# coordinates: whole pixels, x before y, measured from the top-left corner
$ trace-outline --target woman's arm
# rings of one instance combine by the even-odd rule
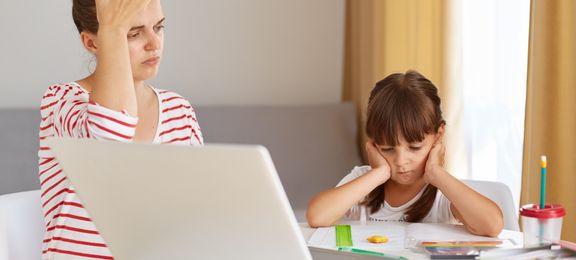
[[[503,230],[503,216],[501,210],[494,202],[475,191],[448,173],[442,166],[441,159],[444,153],[444,146],[440,143],[436,143],[431,151],[426,166],[425,174],[427,182],[438,188],[448,199],[451,203],[451,209],[454,214],[464,225],[469,232],[476,235],[488,236],[495,237]]]
[[[137,116],[137,104],[133,78],[130,61],[127,35],[137,14],[141,12],[151,0],[96,0],[97,15],[99,24],[99,28],[95,45],[97,49],[97,65],[94,75],[94,85],[91,91],[90,100],[110,109],[121,111],[126,110],[131,116]]]
[[[379,153],[373,142],[369,140],[366,144],[368,156],[372,169],[365,174],[341,186],[324,191],[314,197],[309,204],[307,211],[307,216],[308,224],[312,227],[330,226],[336,222],[355,204],[359,202],[376,187],[386,182],[390,177],[390,168],[387,162]]]

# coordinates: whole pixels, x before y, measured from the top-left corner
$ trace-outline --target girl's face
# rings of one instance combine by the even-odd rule
[[[152,0],[144,10],[137,18],[134,22],[132,27],[127,36],[129,49],[130,60],[134,81],[143,81],[157,76],[160,61],[162,54],[164,38],[164,17],[160,3],[160,0]]]
[[[424,171],[429,153],[432,147],[439,138],[441,134],[427,134],[422,142],[409,143],[400,135],[399,142],[396,146],[382,145],[378,145],[379,151],[389,164],[391,171],[391,180],[399,184],[408,185],[412,184],[419,180],[423,177]]]

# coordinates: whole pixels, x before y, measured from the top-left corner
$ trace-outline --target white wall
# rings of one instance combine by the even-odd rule
[[[345,4],[343,0],[193,0],[189,1],[163,1],[164,12],[167,18],[165,53],[159,76],[151,82],[154,86],[173,90],[188,98],[195,105],[313,104],[336,103],[340,101],[342,84]],[[44,91],[50,84],[75,80],[87,75],[91,57],[81,46],[71,16],[71,0],[43,1],[19,0],[0,0],[0,80],[1,86],[0,107],[37,107]]]

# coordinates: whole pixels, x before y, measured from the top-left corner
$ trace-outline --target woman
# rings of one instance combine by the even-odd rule
[[[96,67],[93,73],[82,79],[65,84],[56,84],[49,87],[42,99],[41,112],[42,118],[40,126],[39,173],[43,208],[45,216],[46,230],[43,249],[43,259],[67,259],[80,257],[98,259],[114,259],[63,172],[58,162],[44,142],[47,137],[88,138],[126,142],[171,143],[190,145],[202,145],[203,139],[193,110],[188,101],[176,93],[151,87],[145,82],[156,76],[162,56],[164,36],[164,17],[159,0],[73,0],[73,18],[80,34],[82,45],[96,57]]]

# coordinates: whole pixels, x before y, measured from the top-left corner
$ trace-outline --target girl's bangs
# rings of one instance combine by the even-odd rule
[[[384,145],[395,146],[399,144],[400,138],[404,138],[408,143],[414,143],[424,141],[426,134],[435,133],[435,123],[434,109],[431,102],[413,95],[407,95],[401,98],[392,98],[388,100],[388,105],[382,104],[372,108],[373,110],[368,117],[367,132],[368,136],[374,139],[377,144]]]

